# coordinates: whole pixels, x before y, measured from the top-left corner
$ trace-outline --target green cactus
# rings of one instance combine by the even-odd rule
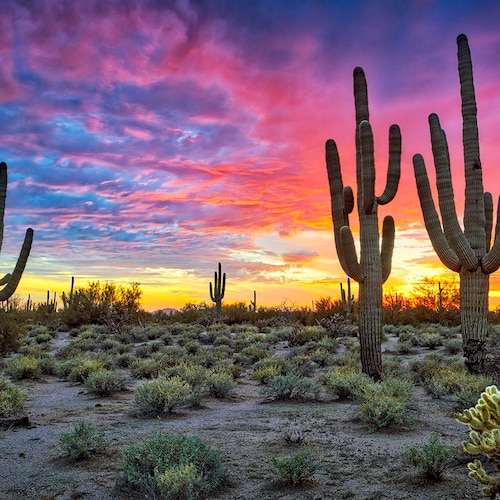
[[[491,247],[493,219],[493,203],[491,194],[483,191],[482,166],[480,162],[476,103],[473,81],[471,56],[466,35],[459,35],[457,40],[463,123],[463,142],[465,177],[465,207],[463,221],[464,230],[460,226],[456,213],[450,166],[450,158],[446,137],[436,114],[430,114],[429,119],[432,148],[434,159],[439,206],[441,214],[441,222],[435,207],[423,158],[419,153],[413,157],[414,170],[421,208],[426,228],[433,247],[441,262],[452,271],[459,273],[460,279],[460,308],[464,353],[469,370],[473,373],[483,373],[485,359],[484,344],[488,331],[487,315],[488,311],[489,275],[500,267],[500,210],[497,216],[494,242]]]
[[[56,291],[54,294],[52,301],[50,298],[50,291],[47,291],[47,297],[45,307],[47,313],[53,313],[57,311]]]
[[[256,292],[254,289],[253,296],[253,300],[254,301],[250,300],[250,310],[254,312],[255,313],[257,309],[256,304]]]
[[[343,185],[338,152],[336,143],[331,139],[326,142],[326,161],[330,188],[332,217],[334,228],[335,245],[340,264],[348,276],[359,283],[358,316],[362,370],[376,380],[380,378],[382,366],[381,355],[382,323],[382,285],[390,275],[395,231],[393,217],[385,216],[383,223],[381,248],[379,241],[378,206],[391,202],[397,191],[400,176],[401,136],[398,125],[391,125],[389,133],[389,162],[386,186],[382,196],[374,196],[375,172],[372,130],[369,121],[367,83],[362,68],[357,67],[354,71],[354,90],[356,117],[356,159],[357,201],[360,231],[360,261],[357,256],[353,238],[349,224],[349,215],[354,207],[354,196],[351,188]]]
[[[471,429],[469,433],[470,442],[463,442],[463,447],[466,452],[472,455],[483,455],[489,458],[493,463],[498,471],[500,471],[500,393],[497,387],[493,385],[486,388],[480,397],[475,407],[466,410],[462,413],[455,413],[455,420],[466,425]],[[469,476],[485,486],[483,493],[485,497],[495,498],[500,492],[500,477],[492,477],[484,470],[481,462],[477,459],[468,464]]]
[[[66,296],[65,292],[63,290],[61,297],[63,302],[63,306],[64,310],[68,310],[71,306],[75,304],[75,300],[76,298],[73,291],[74,289],[74,275],[71,279],[71,286],[69,294],[69,296]]]
[[[221,316],[222,310],[222,300],[224,297],[225,290],[226,274],[221,272],[221,262],[218,265],[218,273],[214,271],[214,286],[210,281],[209,285],[210,293],[211,300],[216,304],[216,317],[218,320]]]
[[[0,290],[0,303],[11,297],[17,288],[21,278],[27,262],[31,248],[33,237],[33,229],[29,228],[28,227],[24,240],[20,254],[12,274],[7,274],[2,278],[0,280],[0,285],[5,285],[3,289]],[[2,245],[4,229],[4,219],[5,205],[7,190],[7,164],[1,161],[0,166],[0,250]]]
[[[343,284],[340,282],[341,298],[341,302],[344,310],[346,314],[346,319],[350,322],[352,322],[353,316],[354,294],[351,294],[351,290],[350,277],[347,280],[347,291],[343,288]]]

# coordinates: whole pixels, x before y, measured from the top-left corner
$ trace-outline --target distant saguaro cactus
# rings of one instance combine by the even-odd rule
[[[398,125],[391,125],[389,132],[389,163],[385,190],[381,196],[375,196],[375,175],[373,135],[369,120],[367,85],[363,69],[358,67],[354,71],[354,92],[356,116],[356,159],[357,201],[360,230],[360,260],[358,260],[349,223],[349,215],[354,207],[354,197],[352,188],[343,185],[339,156],[336,143],[331,139],[326,142],[326,162],[330,187],[332,216],[336,249],[340,264],[348,276],[359,283],[358,317],[362,370],[376,380],[380,379],[382,366],[381,355],[382,323],[382,285],[390,275],[395,231],[393,217],[385,216],[383,223],[381,248],[379,240],[378,205],[383,205],[392,201],[397,191],[400,177],[401,137]]]
[[[441,214],[442,226],[435,207],[423,158],[419,153],[413,156],[414,170],[420,203],[426,228],[434,250],[443,264],[460,275],[460,308],[464,353],[469,370],[473,373],[483,373],[485,359],[484,344],[488,330],[487,317],[488,311],[489,275],[500,267],[500,205],[498,210],[493,247],[490,247],[493,223],[493,203],[491,194],[483,191],[482,166],[480,161],[476,103],[470,50],[466,36],[462,34],[457,37],[458,53],[458,65],[460,80],[463,126],[463,145],[465,176],[465,205],[462,230],[457,218],[450,166],[449,150],[445,133],[436,114],[430,114],[429,119],[432,149],[434,159],[439,206]]]
[[[257,310],[256,293],[256,292],[254,289],[253,296],[253,300],[254,301],[250,300],[250,310],[254,312],[254,314]]]
[[[33,229],[28,228],[26,232],[22,248],[13,272],[0,279],[0,285],[5,285],[3,289],[0,290],[0,301],[4,301],[11,297],[17,288],[21,278],[27,262],[31,248],[33,237]],[[3,242],[4,224],[4,217],[7,188],[7,164],[1,161],[0,166],[0,251]]]
[[[353,316],[354,296],[351,292],[351,288],[350,277],[347,280],[347,291],[343,288],[343,284],[340,282],[341,298],[341,302],[344,310],[346,314],[346,319],[350,322],[352,322]]]
[[[210,293],[211,300],[216,304],[216,316],[218,320],[221,317],[222,307],[222,300],[224,297],[225,290],[226,274],[221,272],[221,262],[218,265],[218,273],[214,271],[214,286],[210,281],[209,285]]]

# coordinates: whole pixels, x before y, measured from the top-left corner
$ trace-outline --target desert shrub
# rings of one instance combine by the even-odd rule
[[[317,456],[308,450],[299,450],[291,455],[283,457],[271,457],[271,463],[273,471],[280,479],[288,481],[294,485],[298,485],[304,481],[313,479],[314,475],[320,466],[320,462]]]
[[[291,372],[286,374],[273,377],[269,380],[269,385],[262,389],[262,393],[273,399],[282,401],[289,400],[318,399],[321,388],[320,384],[309,378],[305,377],[293,372]]]
[[[111,332],[119,332],[136,322],[140,314],[140,298],[142,294],[138,283],[133,283],[127,287],[113,283],[102,283],[98,281],[89,283],[85,286],[75,287],[71,303],[61,313],[61,319],[69,326],[75,326],[92,324],[105,325]]]
[[[461,352],[462,348],[462,340],[454,338],[448,338],[443,341],[443,345],[446,352],[452,355],[455,355]]]
[[[68,375],[68,381],[75,383],[84,383],[86,378],[93,373],[96,372],[105,370],[104,364],[100,361],[93,359],[83,359],[72,367]]]
[[[432,350],[439,346],[443,346],[443,340],[439,333],[431,333],[423,332],[418,340],[419,346],[423,347],[427,347]]]
[[[252,379],[267,383],[269,379],[275,376],[284,374],[287,362],[284,357],[275,357],[271,358],[265,358],[258,361],[254,363],[253,368]]]
[[[217,398],[223,398],[227,397],[232,390],[236,385],[235,381],[231,374],[223,370],[218,371],[214,371],[208,375],[207,382],[209,394]]]
[[[211,493],[215,491],[224,479],[225,473],[220,452],[199,437],[170,434],[159,431],[124,449],[122,465],[124,470],[125,481],[133,487],[138,492],[149,493],[153,492],[153,498],[176,499],[184,498],[191,499],[200,497],[205,498]]]
[[[414,390],[413,384],[407,380],[391,379],[388,379],[367,385],[363,388],[361,398],[360,413],[361,419],[370,426],[370,430],[375,431],[393,424],[412,424],[414,419],[410,416],[409,409]]]
[[[113,370],[99,370],[89,374],[85,379],[84,382],[85,387],[93,394],[103,397],[109,396],[126,389],[126,378],[118,372]]]
[[[391,324],[387,324],[383,325],[383,331],[385,335],[391,335],[398,338],[401,332],[401,328],[399,326]]]
[[[412,353],[416,350],[415,349],[413,345],[410,341],[401,341],[398,338],[398,342],[396,348],[397,353],[403,355],[407,355]]]
[[[104,432],[98,431],[94,424],[81,420],[74,424],[73,429],[60,435],[59,440],[59,445],[65,455],[72,460],[78,460],[87,459],[96,454],[104,451],[109,442]]]
[[[20,339],[26,331],[26,325],[18,319],[12,312],[1,309],[0,312],[0,354],[4,354],[17,351],[21,344]]]
[[[184,499],[189,500],[199,498],[200,493],[203,489],[204,483],[204,479],[202,473],[197,469],[193,463],[181,464],[175,467],[169,467],[164,472],[155,474],[156,483],[161,499]]]
[[[327,335],[327,330],[321,326],[305,326],[300,328],[296,328],[289,336],[287,340],[288,340],[290,346],[303,345],[311,341],[316,342],[323,338]]]
[[[415,383],[424,383],[429,380],[431,380],[436,373],[444,367],[445,367],[448,362],[441,353],[430,353],[422,359],[414,360],[409,365],[412,378]]]
[[[449,464],[453,461],[454,457],[457,452],[456,448],[449,446],[443,441],[438,433],[432,432],[427,443],[406,446],[403,456],[403,461],[415,467],[427,480],[440,481],[444,471]]]
[[[25,395],[11,382],[6,377],[0,376],[0,418],[7,418],[14,417],[23,413],[25,408]]]
[[[266,347],[258,344],[250,345],[243,348],[237,357],[242,364],[252,364],[261,359],[267,358],[269,356],[269,352]]]
[[[141,379],[150,379],[158,377],[162,369],[161,364],[157,360],[153,359],[134,359],[130,364],[131,374],[132,372],[133,377]]]
[[[179,377],[174,377],[168,378],[160,375],[159,377],[146,382],[136,388],[134,392],[133,406],[136,413],[142,416],[161,416],[171,413],[175,408],[189,403],[193,395],[192,389],[188,383]]]
[[[192,364],[184,364],[178,366],[177,369],[172,368],[172,376],[178,376],[188,383],[192,390],[192,395],[189,401],[190,406],[195,406],[199,405],[201,400],[209,391],[209,385],[208,381],[209,375],[207,369],[201,366]],[[170,373],[168,370],[165,374]]]
[[[393,378],[408,378],[407,369],[403,365],[400,358],[396,356],[384,356],[382,359],[382,379]]]
[[[16,379],[33,379],[38,378],[41,374],[41,369],[39,359],[29,355],[20,355],[9,360],[5,369],[6,373]]]
[[[362,396],[364,386],[371,384],[372,380],[368,375],[358,372],[341,371],[336,369],[331,369],[320,374],[320,382],[324,384],[328,392],[342,400],[345,399],[350,399],[355,400]]]

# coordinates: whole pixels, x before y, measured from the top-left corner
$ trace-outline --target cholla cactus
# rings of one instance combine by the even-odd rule
[[[481,395],[476,406],[455,415],[456,420],[469,426],[471,430],[469,434],[470,442],[464,442],[463,447],[466,452],[472,455],[484,455],[492,460],[498,471],[500,471],[500,392],[496,386],[488,386]],[[475,460],[468,464],[469,475],[480,483],[486,486],[483,490],[484,496],[494,498],[500,494],[500,477],[493,477],[487,474],[479,460]]]
[[[450,167],[450,157],[446,137],[436,114],[431,114],[429,118],[432,148],[436,173],[436,179],[442,226],[435,207],[423,158],[418,153],[413,159],[416,182],[425,225],[434,249],[443,264],[460,275],[460,307],[464,352],[469,370],[474,373],[483,373],[485,353],[483,348],[488,332],[487,316],[488,312],[489,275],[500,267],[500,210],[497,216],[494,241],[491,247],[493,219],[493,203],[491,194],[483,190],[482,165],[480,161],[476,103],[473,80],[472,64],[468,41],[465,35],[459,35],[457,39],[458,49],[458,59],[462,104],[464,165],[465,171],[465,208],[463,220],[463,231],[460,226],[456,212]]]
[[[386,187],[381,196],[375,196],[375,173],[373,135],[369,119],[367,85],[363,69],[358,67],[354,71],[354,90],[356,117],[356,159],[357,201],[360,230],[360,259],[358,260],[353,238],[349,224],[349,215],[354,209],[354,197],[352,188],[343,185],[339,156],[336,144],[331,139],[326,142],[326,161],[330,188],[332,217],[334,228],[335,245],[340,264],[347,275],[359,283],[358,310],[358,320],[362,370],[376,380],[380,378],[382,366],[381,353],[382,325],[382,285],[390,275],[395,231],[393,217],[386,216],[383,222],[381,247],[380,242],[378,215],[378,206],[386,204],[392,201],[397,191],[400,177],[401,137],[398,125],[391,125],[389,133],[389,163]]]
[[[0,302],[6,300],[11,297],[17,288],[21,278],[27,262],[31,248],[33,237],[33,229],[28,228],[25,237],[22,248],[15,267],[12,274],[7,274],[2,278],[0,280],[0,285],[5,285],[3,289],[0,292]],[[7,166],[5,162],[1,162],[0,165],[0,250],[3,241],[4,225],[4,215],[7,190]]]

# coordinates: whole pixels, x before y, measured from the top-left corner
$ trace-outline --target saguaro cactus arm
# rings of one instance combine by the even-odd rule
[[[398,125],[393,124],[390,128],[389,133],[389,159],[387,177],[386,186],[382,195],[376,198],[379,205],[384,205],[392,201],[396,194],[398,188],[400,177],[400,161],[402,150],[402,142],[400,129]]]
[[[381,254],[382,278],[383,284],[387,280],[390,274],[392,265],[392,258],[394,246],[395,238],[395,228],[394,219],[390,216],[386,216],[383,221],[382,235]]]
[[[33,229],[28,228],[26,232],[23,244],[16,265],[12,274],[6,274],[0,281],[0,285],[6,285],[0,292],[0,301],[7,300],[15,291],[19,283],[28,259],[33,239]],[[3,242],[5,204],[6,200],[7,186],[7,166],[5,162],[1,162],[0,165],[0,250]]]
[[[442,228],[431,193],[430,185],[423,158],[420,154],[415,154],[413,160],[414,170],[421,209],[423,214],[425,226],[429,235],[433,248],[443,264],[450,269],[456,272],[460,272],[461,266],[459,258],[450,246]]]
[[[340,262],[342,266],[347,275],[359,283],[364,282],[365,277],[362,271],[358,258],[351,230],[350,230],[349,226],[343,226],[340,230],[340,236],[339,234],[341,252],[343,256],[343,261]],[[340,255],[338,260],[340,261]]]
[[[478,266],[478,259],[476,254],[461,228],[458,221],[454,199],[454,194],[451,177],[449,152],[445,134],[440,125],[439,120],[436,114],[431,114],[429,117],[432,147],[435,165],[439,204],[442,216],[444,231],[448,238],[450,245],[454,250],[463,266],[470,271],[474,271]],[[481,201],[483,204],[483,192],[481,188]],[[483,226],[484,231],[484,221]]]

